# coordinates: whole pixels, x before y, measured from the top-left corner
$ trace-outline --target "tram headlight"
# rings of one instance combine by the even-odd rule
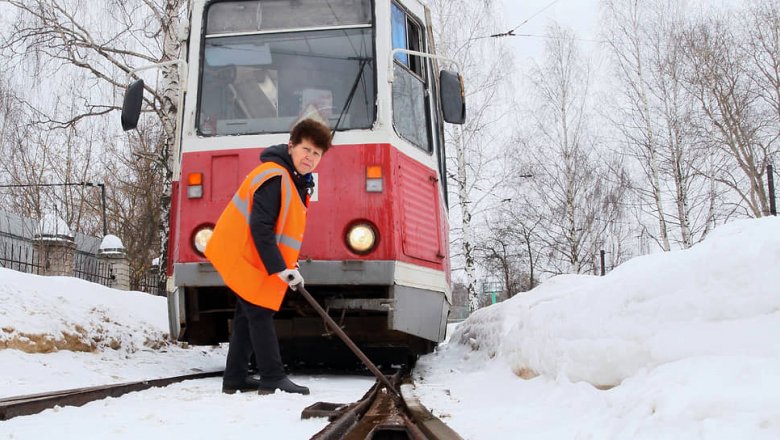
[[[374,249],[377,241],[377,233],[373,226],[367,223],[358,223],[351,226],[348,230],[346,237],[346,241],[349,248],[354,252],[360,254],[364,254],[369,252]]]
[[[193,235],[192,244],[196,251],[201,254],[204,254],[205,249],[208,242],[213,232],[213,228],[210,226],[205,226],[201,228]]]

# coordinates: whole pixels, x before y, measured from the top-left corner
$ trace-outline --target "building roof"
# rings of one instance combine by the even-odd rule
[[[28,240],[32,240],[39,231],[39,221],[21,216],[4,210],[0,210],[0,235],[13,238]],[[101,242],[101,238],[88,236],[77,231],[74,235],[74,239],[78,251],[94,254],[98,252]]]

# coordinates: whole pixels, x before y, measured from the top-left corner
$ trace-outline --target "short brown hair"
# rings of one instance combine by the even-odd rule
[[[311,142],[317,147],[323,150],[323,153],[327,151],[331,145],[331,131],[326,125],[313,119],[304,119],[295,125],[291,131],[290,140],[294,146],[306,139]]]

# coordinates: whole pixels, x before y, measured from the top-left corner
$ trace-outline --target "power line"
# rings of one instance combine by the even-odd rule
[[[512,29],[506,32],[491,35],[488,37],[496,38],[508,36],[522,36],[517,34],[513,32],[552,6],[560,0],[554,0],[533,14],[518,25]]]
[[[570,39],[576,41],[580,41],[598,43],[609,43],[609,40],[600,40],[588,39],[573,37],[558,37],[550,35],[528,34],[516,34],[511,31],[506,34],[500,34],[492,35],[489,37],[502,36],[509,36],[528,37],[550,39]],[[617,43],[620,44],[626,44],[624,43]]]

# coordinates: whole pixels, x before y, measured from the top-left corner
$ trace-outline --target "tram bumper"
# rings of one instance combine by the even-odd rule
[[[356,260],[338,261],[318,261],[304,260],[299,262],[300,270],[310,291],[317,297],[318,292],[355,289],[359,292],[362,286],[385,286],[386,295],[380,298],[355,296],[332,297],[327,295],[322,302],[325,309],[336,310],[387,312],[387,328],[436,342],[444,339],[448,312],[451,303],[449,289],[444,272],[397,261]],[[210,263],[176,263],[174,267],[174,281],[177,293],[192,287],[197,288],[224,286],[224,282]],[[180,293],[169,300],[169,304],[175,304],[179,307],[174,314],[183,317]]]

